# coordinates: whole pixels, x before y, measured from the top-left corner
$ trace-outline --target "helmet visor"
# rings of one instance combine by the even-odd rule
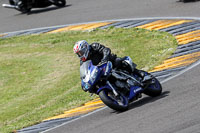
[[[78,57],[80,57],[84,56],[85,53],[87,49],[86,47],[77,52]]]

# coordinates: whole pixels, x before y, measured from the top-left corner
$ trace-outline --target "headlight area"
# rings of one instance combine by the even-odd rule
[[[82,85],[82,87],[84,91],[88,91],[91,87],[92,86],[88,83],[83,82]]]

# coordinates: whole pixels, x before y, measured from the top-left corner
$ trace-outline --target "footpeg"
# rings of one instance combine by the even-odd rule
[[[150,75],[146,75],[148,76],[144,76],[144,78],[142,82],[144,82],[152,79],[152,76]]]

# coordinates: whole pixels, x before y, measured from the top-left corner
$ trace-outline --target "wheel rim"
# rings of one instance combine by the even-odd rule
[[[155,83],[152,84],[148,87],[154,90],[160,90],[160,85],[158,81],[156,79],[152,79],[152,82],[154,80]]]
[[[114,103],[121,106],[127,106],[128,102],[127,104],[127,100],[125,100],[125,98],[121,95],[117,96],[119,97],[113,96],[115,95],[111,92],[105,92],[107,93],[107,97]]]

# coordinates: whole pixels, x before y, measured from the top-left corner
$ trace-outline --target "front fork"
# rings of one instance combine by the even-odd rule
[[[105,82],[109,85],[113,92],[116,97],[119,95],[115,89],[110,83],[109,81]]]
[[[107,85],[102,87],[98,89],[96,93],[99,94],[100,91],[106,89],[107,89],[111,90],[116,97],[120,95],[119,94],[116,90],[111,84],[109,81],[106,81],[106,83]]]

